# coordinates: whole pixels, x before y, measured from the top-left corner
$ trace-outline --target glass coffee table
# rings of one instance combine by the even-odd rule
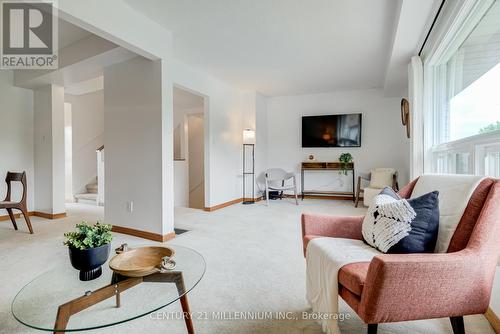
[[[171,271],[138,278],[131,278],[114,274],[106,262],[102,267],[102,275],[98,278],[91,281],[79,281],[79,272],[72,267],[68,258],[66,264],[51,270],[37,277],[21,289],[13,300],[11,308],[13,316],[21,323],[31,328],[58,333],[89,330],[111,326],[145,316],[175,302],[180,300],[188,333],[194,333],[187,295],[200,281],[204,275],[206,266],[203,256],[194,250],[184,247],[167,245],[176,251],[173,258],[176,262],[176,267]],[[112,251],[110,258],[115,255]]]

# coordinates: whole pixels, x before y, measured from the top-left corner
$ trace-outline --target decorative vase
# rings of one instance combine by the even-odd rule
[[[102,275],[102,270],[101,266],[107,261],[110,251],[110,243],[103,245],[98,247],[82,250],[71,247],[69,247],[69,255],[72,266],[76,269],[80,271],[79,275],[80,281],[87,281],[92,280],[97,278]]]

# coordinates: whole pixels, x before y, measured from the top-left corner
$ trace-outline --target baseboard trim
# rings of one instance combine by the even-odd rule
[[[47,219],[52,219],[50,220],[64,218],[67,216],[66,212],[62,213],[54,214],[47,213],[35,211],[36,212],[29,213],[30,216],[35,216]]]
[[[262,200],[262,197],[257,197],[259,198],[242,198],[242,202],[245,201],[251,201],[253,200],[254,202],[258,202]]]
[[[66,213],[52,214],[42,212],[34,211],[30,211],[29,213],[28,211],[28,216],[35,216],[47,219],[58,219],[66,217],[67,215]],[[9,215],[4,215],[0,216],[0,221],[10,221],[10,219]],[[21,218],[21,214],[19,213],[15,213],[14,215],[15,219],[17,219]]]
[[[500,334],[500,320],[499,318],[491,308],[488,308],[485,314],[484,314],[486,318],[487,319],[494,330],[496,334]]]
[[[342,196],[328,195],[305,195],[304,198],[307,199],[321,199],[336,200],[340,200],[353,201],[353,200],[352,196],[346,195]],[[286,194],[285,193],[284,197],[289,198],[294,198],[294,195]],[[303,197],[300,195],[298,195],[298,198],[300,199]]]
[[[168,240],[173,239],[175,236],[175,232],[171,232],[167,234],[163,235],[151,232],[134,229],[115,225],[112,226],[112,231],[118,233],[125,234],[154,241],[160,242],[164,242]]]
[[[10,219],[9,215],[4,215],[0,216],[0,221],[10,221]],[[14,217],[17,219],[21,217],[21,214],[16,213],[15,215],[14,213]],[[32,213],[28,213],[29,216],[32,216]]]
[[[234,200],[222,203],[221,204],[210,207],[206,207],[205,206],[204,211],[211,212],[227,207],[232,205],[237,204],[243,201],[243,198],[239,198]]]
[[[226,202],[210,207],[204,207],[204,211],[208,212],[212,212],[232,205],[240,203],[244,201],[251,201],[251,198],[240,198]],[[340,196],[324,195],[326,196],[318,195],[305,195],[304,198],[309,199],[319,199],[340,200],[353,201],[353,198],[349,196]],[[263,200],[263,196],[254,199],[255,203],[260,201]],[[294,198],[293,195],[286,194],[282,197],[289,198]],[[300,194],[298,199],[302,198]]]

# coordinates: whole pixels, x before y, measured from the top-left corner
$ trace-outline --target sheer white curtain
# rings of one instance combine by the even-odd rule
[[[424,132],[423,122],[424,118],[423,111],[423,64],[419,56],[412,56],[408,69],[409,79],[409,93],[411,137],[410,162],[410,178],[413,179],[424,173]]]

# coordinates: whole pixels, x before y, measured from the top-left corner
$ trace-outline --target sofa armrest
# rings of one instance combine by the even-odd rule
[[[493,273],[489,273],[485,266],[478,256],[469,250],[465,250],[456,253],[434,254],[385,254],[374,257],[370,264],[362,294],[358,313],[365,322],[370,323],[392,322],[457,316],[483,313],[487,310],[489,302],[492,282],[488,277],[492,277]]]
[[[308,242],[315,237],[335,237],[362,240],[361,228],[364,216],[335,216],[311,214],[302,214],[301,220],[302,228],[302,232],[304,255]]]

